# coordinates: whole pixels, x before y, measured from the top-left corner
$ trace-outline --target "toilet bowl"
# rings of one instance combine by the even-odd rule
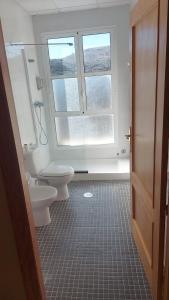
[[[40,150],[39,148],[32,150],[24,153],[25,165],[27,172],[29,172],[32,177],[36,177],[38,179],[40,186],[42,183],[42,185],[46,184],[57,188],[58,193],[56,199],[57,200],[65,200],[69,198],[68,185],[67,187],[68,184],[72,179],[74,175],[74,169],[70,166],[64,165],[60,165],[56,162],[55,161],[48,163],[50,162],[45,162],[45,159],[41,159]]]
[[[56,187],[58,192],[56,200],[65,200],[69,198],[68,185],[67,187],[68,184],[72,179],[74,175],[74,170],[72,167],[68,166],[58,165],[54,162],[53,162],[39,174],[38,178],[43,182],[43,181],[48,183],[50,185]]]
[[[57,196],[57,189],[53,187],[49,186],[30,185],[29,183],[29,188],[30,196],[33,212],[34,219],[35,223],[35,226],[40,227],[38,226],[43,226],[48,225],[51,221],[50,213],[49,210],[49,206],[56,200]]]

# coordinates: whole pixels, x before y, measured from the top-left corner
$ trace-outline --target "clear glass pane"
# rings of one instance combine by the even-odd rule
[[[83,43],[84,63],[84,69],[85,73],[88,73],[100,71],[107,71],[111,69],[111,64],[110,37],[110,33],[103,33],[105,34],[101,34],[89,35],[83,36]]]
[[[65,38],[49,39],[48,42],[48,47],[49,51],[50,67],[51,75],[53,76],[70,75],[74,75],[76,72],[76,65],[75,48],[75,44],[74,37],[67,37]],[[59,45],[52,45],[50,44],[55,44],[57,43]]]
[[[112,109],[112,98],[111,79],[111,75],[106,75],[102,76],[95,76],[87,77],[85,78],[86,86],[87,107],[87,110],[91,111],[98,110],[102,111],[100,110]]]
[[[85,145],[92,145],[107,144],[114,143],[114,120],[113,115],[104,115],[100,116],[80,116],[60,117],[56,117],[55,119],[57,138],[59,145],[80,146]]]
[[[53,87],[53,91],[55,104],[55,110],[59,112],[76,111],[80,111],[79,99],[78,84],[77,79],[75,78],[67,78],[63,79],[58,79],[52,80]]]

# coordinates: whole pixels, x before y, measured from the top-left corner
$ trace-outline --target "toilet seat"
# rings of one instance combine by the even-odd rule
[[[51,162],[45,169],[41,171],[38,177],[39,181],[43,183],[41,184],[48,184],[57,188],[58,193],[57,198],[58,201],[65,200],[69,198],[68,185],[67,187],[68,184],[72,179],[74,175],[74,170],[71,166],[63,165],[57,165],[59,164],[55,162]]]
[[[55,187],[57,190],[57,196],[55,200],[56,201],[60,201],[65,200],[69,198],[68,184],[70,183],[73,178],[74,174],[74,169],[70,166],[65,165],[61,165],[59,164],[59,160],[50,162],[50,164],[48,160],[44,159],[44,162],[40,154],[40,149],[37,148],[37,149],[29,151],[24,154],[26,169],[30,174],[32,177],[37,178],[33,181],[38,181],[39,185],[42,186],[42,185]],[[49,165],[46,167],[47,163]]]
[[[60,177],[69,175],[73,175],[74,174],[74,170],[71,166],[61,165],[57,165],[57,164],[53,162],[54,163],[52,163],[46,168],[42,171],[41,170],[40,176],[47,177]]]

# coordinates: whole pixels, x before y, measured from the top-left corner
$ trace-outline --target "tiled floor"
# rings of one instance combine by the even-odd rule
[[[62,202],[55,202],[51,208],[52,223],[48,226],[38,229],[38,237],[47,296],[49,300],[55,299],[101,300],[152,300],[147,281],[130,232],[130,219],[129,182],[76,182],[69,185],[70,195],[70,200]],[[94,193],[92,198],[84,198],[83,193],[88,192]]]

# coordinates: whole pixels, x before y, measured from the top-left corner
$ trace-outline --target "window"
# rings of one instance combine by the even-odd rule
[[[83,45],[84,65],[84,72],[87,73],[91,73],[101,71],[101,72],[108,71],[111,69],[111,61],[110,40],[110,33],[103,33],[105,34],[100,34],[83,36]]]
[[[77,33],[71,36],[56,37],[48,39],[48,58],[49,64],[52,100],[52,116],[55,126],[56,138],[58,146],[77,146],[98,145],[111,144],[115,142],[115,120],[113,107],[115,99],[113,91],[112,73],[114,67],[112,59],[112,32],[88,34]]]
[[[49,47],[48,45],[49,50],[50,66],[50,71],[52,76],[71,76],[76,74],[77,72],[77,68],[75,50],[75,38],[73,37],[66,37],[68,38],[49,39],[48,41]],[[59,46],[59,48],[57,44],[61,44]]]
[[[50,71],[52,83],[54,100],[55,108],[56,112],[80,111],[79,94],[78,86],[77,67],[75,51],[75,37],[66,37],[68,38],[49,39],[48,42],[50,65]]]
[[[65,145],[76,146],[105,144],[109,144],[114,142],[114,121],[112,115],[101,115],[89,116],[83,115],[85,116],[76,116],[60,117],[56,117],[55,120],[57,136],[59,145]]]

